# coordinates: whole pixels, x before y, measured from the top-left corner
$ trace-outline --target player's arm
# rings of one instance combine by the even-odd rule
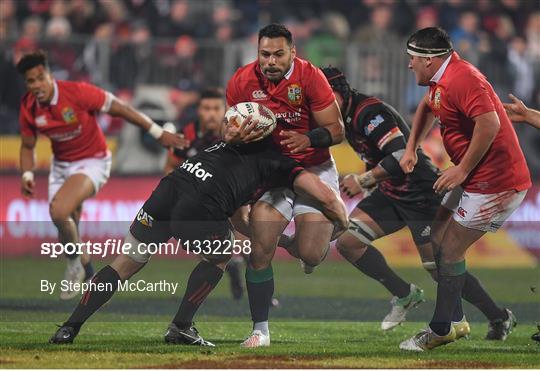
[[[435,183],[433,187],[438,193],[453,189],[463,183],[473,169],[474,169],[484,156],[493,142],[500,128],[500,122],[497,114],[494,110],[477,116],[473,118],[475,125],[470,143],[459,165],[451,167],[445,170]]]
[[[35,157],[35,148],[37,140],[37,136],[33,135],[21,135],[20,160],[20,168],[22,173],[21,180],[21,193],[26,197],[33,197],[34,193],[35,184],[33,172],[35,165],[36,160]]]
[[[413,171],[418,159],[416,151],[421,143],[422,142],[433,125],[433,114],[432,114],[428,104],[428,96],[426,95],[420,102],[415,113],[410,134],[405,151],[400,161],[400,165],[404,173],[409,173]]]
[[[161,126],[156,123],[143,113],[137,110],[130,105],[117,98],[112,93],[107,93],[110,100],[110,107],[106,112],[113,116],[120,117],[129,122],[145,130],[161,144],[165,147],[173,147],[183,149],[189,146],[189,142],[184,138],[182,134],[174,134],[164,130]]]
[[[293,184],[294,192],[306,195],[318,201],[322,207],[324,215],[331,221],[333,222],[335,227],[332,239],[336,238],[348,229],[348,219],[346,207],[343,202],[336,192],[323,182],[322,182],[318,176],[306,170],[302,170],[295,178]]]
[[[318,127],[304,134],[299,133],[295,131],[283,131],[279,134],[284,138],[281,142],[282,145],[286,145],[289,149],[291,153],[298,153],[310,147],[317,148],[326,148],[343,141],[345,134],[343,120],[338,104],[335,100],[332,104],[322,110],[312,112],[313,117]]]
[[[513,103],[502,103],[511,121],[518,122],[524,122],[528,123],[534,127],[540,129],[540,111],[535,110],[527,107],[523,102],[512,94],[508,94]]]

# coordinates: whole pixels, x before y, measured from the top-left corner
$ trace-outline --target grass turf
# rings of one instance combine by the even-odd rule
[[[380,333],[379,321],[387,313],[389,295],[379,284],[363,276],[346,263],[328,261],[309,276],[302,275],[296,262],[275,262],[274,267],[276,282],[276,295],[283,305],[271,311],[272,347],[247,350],[237,346],[250,331],[248,301],[234,302],[229,298],[227,279],[223,280],[196,317],[197,325],[203,336],[217,345],[214,349],[167,345],[163,341],[163,334],[168,322],[175,312],[189,273],[196,261],[153,261],[135,277],[151,281],[165,279],[180,282],[180,290],[174,296],[166,293],[120,293],[84,326],[74,344],[65,346],[50,345],[46,342],[55,330],[54,324],[64,321],[77,301],[60,302],[55,295],[39,293],[39,280],[46,278],[58,281],[62,276],[64,262],[23,258],[1,260],[0,301],[0,368],[116,368],[120,367],[197,368],[502,368],[538,368],[540,347],[529,338],[535,330],[534,322],[540,319],[538,294],[532,292],[531,287],[537,287],[540,280],[540,270],[473,270],[498,301],[514,310],[520,323],[506,342],[489,342],[482,340],[486,330],[485,320],[475,308],[465,305],[468,318],[473,320],[471,338],[420,354],[402,352],[398,348],[399,342],[412,335],[428,321],[432,313],[435,287],[426,273],[420,269],[399,269],[403,277],[425,288],[428,302],[411,312],[407,323],[388,333]]]

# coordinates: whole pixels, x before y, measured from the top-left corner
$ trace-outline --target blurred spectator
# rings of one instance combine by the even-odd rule
[[[501,97],[505,97],[508,91],[512,90],[513,79],[510,70],[510,66],[508,58],[508,44],[514,35],[515,31],[512,23],[509,17],[500,15],[493,20],[493,34],[482,34],[478,49],[480,53],[479,64],[480,70],[486,75],[493,86],[497,94]]]
[[[338,66],[342,66],[343,59],[345,56],[345,43],[349,36],[350,30],[346,19],[343,15],[336,13],[328,13],[323,17],[321,29],[305,44],[305,54],[308,60],[315,65],[321,67],[329,65]]]
[[[108,75],[105,70],[104,64],[108,63],[108,57],[109,47],[108,42],[110,42],[113,32],[114,26],[110,23],[104,23],[97,26],[97,27],[91,40],[86,45],[83,51],[82,60],[85,71],[88,73],[90,81],[99,86],[104,87],[108,84]]]
[[[527,48],[530,54],[534,59],[536,64],[540,64],[540,12],[536,11],[529,16],[525,32],[527,39]]]
[[[71,0],[69,3],[70,10],[69,15],[69,19],[71,23],[72,27],[74,33],[79,34],[92,34],[95,28],[99,23],[97,18],[95,9],[97,4],[92,1],[88,0]]]
[[[526,104],[530,104],[533,97],[534,83],[535,83],[534,76],[532,59],[528,53],[526,41],[521,37],[515,37],[510,44],[508,55],[514,79],[514,85],[512,91],[522,99]]]
[[[362,44],[369,44],[382,46],[385,45],[390,45],[393,43],[397,43],[398,37],[391,28],[392,24],[393,10],[390,5],[378,5],[371,11],[370,18],[370,24],[361,27],[354,33],[353,40]]]
[[[478,45],[480,40],[479,35],[478,24],[479,22],[477,14],[471,11],[464,11],[459,17],[458,26],[449,33],[454,46],[454,48],[460,55],[464,59],[465,59],[471,63],[477,65],[479,60]]]
[[[0,41],[5,40],[9,38],[16,38],[19,32],[18,25],[17,21],[15,17],[16,9],[15,5],[14,0],[2,0],[0,3]]]
[[[157,36],[168,37],[177,37],[181,35],[193,35],[193,25],[191,24],[190,13],[190,7],[187,0],[173,0],[168,18],[160,22],[156,27]]]
[[[36,16],[32,16],[24,20],[22,31],[22,37],[34,41],[38,41],[42,37],[43,27],[43,21],[40,17]]]
[[[432,6],[425,6],[420,9],[417,14],[416,19],[416,28],[417,30],[429,27],[434,27],[438,25],[438,14],[436,8]]]

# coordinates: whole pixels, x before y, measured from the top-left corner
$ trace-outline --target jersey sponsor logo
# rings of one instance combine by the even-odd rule
[[[302,99],[303,99],[301,86],[297,84],[291,84],[288,88],[288,92],[287,96],[290,104],[294,106],[298,106],[302,104]]]
[[[73,109],[74,108],[69,107],[65,107],[62,111],[63,120],[69,124],[76,124],[77,122],[77,118]]]
[[[384,122],[384,118],[379,113],[374,119],[370,120],[370,122],[365,128],[365,134],[368,135],[374,131],[380,124]]]
[[[35,120],[37,128],[38,127],[42,127],[47,125],[47,119],[45,115],[39,115],[41,116],[37,116]]]
[[[459,208],[458,206],[457,213],[461,218],[465,218],[467,213],[467,211],[460,206]]]
[[[183,169],[192,174],[203,181],[205,181],[209,178],[213,177],[213,174],[212,174],[200,167],[202,164],[201,162],[193,163],[188,160],[185,160],[179,168]]]
[[[141,208],[138,213],[136,217],[137,221],[138,221],[142,224],[148,227],[152,227],[154,218]]]
[[[265,91],[260,90],[256,90],[252,92],[252,98],[255,100],[263,100],[267,98],[267,95],[263,92]]]
[[[431,232],[431,229],[429,225],[424,228],[424,229],[420,234],[421,237],[429,237]]]

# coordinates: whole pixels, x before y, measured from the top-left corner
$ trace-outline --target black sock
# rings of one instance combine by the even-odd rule
[[[490,296],[476,277],[468,272],[467,271],[462,296],[463,298],[476,307],[487,317],[489,321],[504,320],[508,317],[505,310],[497,306]]]
[[[249,266],[246,270],[246,283],[252,320],[254,323],[268,321],[269,311],[274,290],[274,283],[272,265],[263,270],[258,271],[252,270]]]
[[[191,326],[195,314],[202,303],[219,282],[223,275],[223,271],[213,264],[202,260],[194,269],[190,275],[182,301],[177,313],[172,322],[181,328],[183,328]]]
[[[401,279],[388,265],[383,255],[373,246],[369,245],[364,253],[353,265],[366,275],[378,281],[383,285],[395,296],[402,298],[410,294],[410,284]]]
[[[64,324],[65,325],[74,327],[78,331],[87,319],[108,301],[109,301],[117,289],[120,277],[116,271],[111,267],[108,264],[95,275],[91,282],[97,284],[105,284],[103,290],[96,290],[91,286],[83,295],[79,303],[69,318]]]
[[[450,331],[451,322],[461,298],[462,290],[465,280],[465,260],[459,263],[440,265],[438,276],[437,297],[435,311],[432,319],[429,325],[432,330],[438,335],[442,336],[447,335]]]
[[[455,305],[456,307],[452,316],[452,321],[455,322],[459,322],[463,319],[464,315],[461,298],[460,296],[457,301]]]
[[[84,281],[91,279],[94,274],[94,269],[91,262],[86,263],[88,264],[83,264],[83,265],[85,272],[85,276]]]

